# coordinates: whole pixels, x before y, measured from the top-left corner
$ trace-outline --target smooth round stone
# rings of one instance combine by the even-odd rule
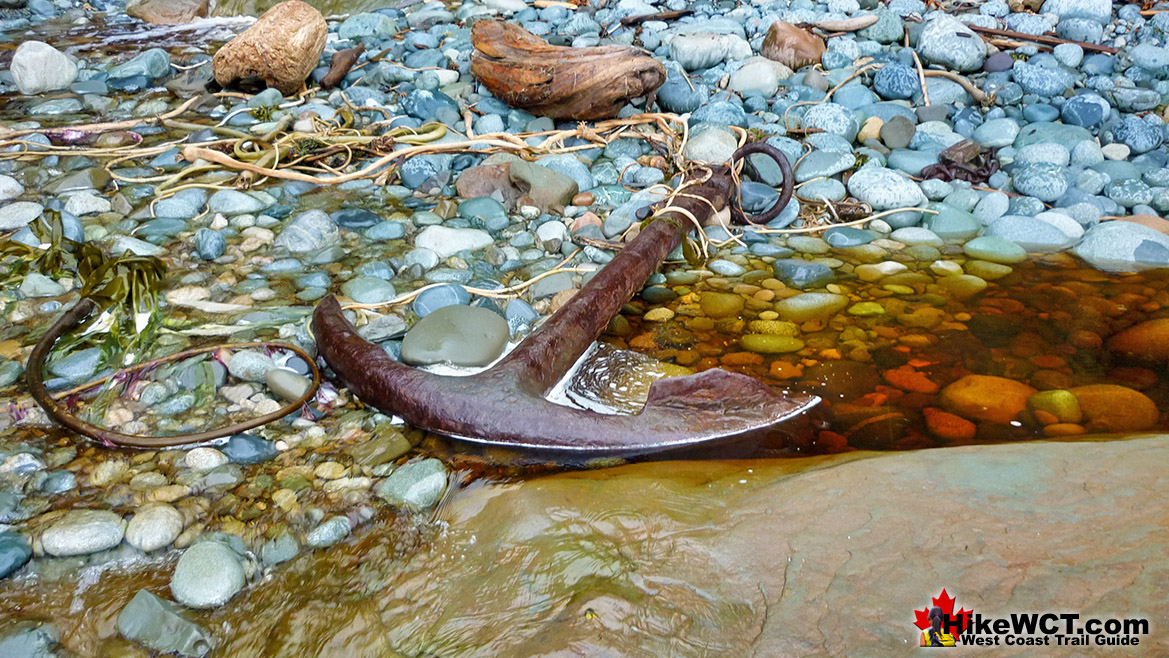
[[[276,366],[275,361],[270,357],[259,352],[251,351],[241,351],[233,354],[228,364],[228,370],[232,376],[246,381],[257,382],[263,382],[267,372]]]
[[[396,291],[393,285],[379,277],[371,276],[359,276],[345,283],[342,287],[343,292],[357,303],[366,304],[377,304],[386,302],[396,297]]]
[[[369,211],[364,209],[345,209],[334,212],[330,216],[333,222],[339,226],[350,230],[371,227],[383,220],[380,217]]]
[[[737,264],[727,260],[721,259],[716,259],[711,261],[707,264],[707,268],[713,272],[720,275],[733,277],[740,276],[746,272],[745,268]]]
[[[364,231],[364,235],[368,240],[383,241],[402,239],[405,235],[406,231],[404,222],[399,221],[383,221],[372,226]]]
[[[983,63],[983,71],[990,73],[1009,71],[1014,64],[1014,60],[1009,52],[999,52],[987,58]]]
[[[969,241],[964,245],[963,250],[968,257],[1003,264],[1017,264],[1023,262],[1026,258],[1026,251],[1018,245],[1006,239],[989,236],[983,236]]]
[[[837,103],[825,102],[811,107],[805,114],[802,121],[802,128],[818,129],[842,137],[850,142],[854,140],[859,129],[860,125],[853,111]]]
[[[90,554],[115,547],[123,540],[126,524],[120,516],[112,511],[98,510],[72,510],[55,522],[42,534],[41,543],[46,553],[60,557]]]
[[[1136,432],[1148,430],[1156,425],[1160,415],[1157,406],[1150,398],[1139,392],[1123,386],[1108,384],[1099,384],[1071,388],[1070,392],[1075,396],[1082,412],[1084,424],[1090,432]]]
[[[849,307],[847,312],[851,315],[862,317],[882,315],[886,313],[884,307],[878,302],[862,302]]]
[[[1090,128],[1100,125],[1108,118],[1111,108],[1108,102],[1100,96],[1096,94],[1087,93],[1074,96],[1064,102],[1059,111],[1060,116],[1066,124]]]
[[[834,277],[833,271],[826,264],[798,259],[780,259],[773,262],[773,271],[777,279],[792,287],[800,289],[822,287],[833,281]]]
[[[818,150],[807,155],[797,167],[794,173],[796,182],[805,182],[816,178],[827,177],[846,171],[856,163],[856,157],[850,152],[835,152]]]
[[[1080,423],[1082,419],[1082,412],[1077,399],[1071,391],[1058,389],[1037,392],[1028,398],[1026,407],[1032,411],[1043,411],[1056,417],[1059,423]]]
[[[1015,169],[1012,173],[1012,182],[1017,191],[1045,202],[1053,202],[1060,198],[1068,189],[1068,182],[1063,168],[1058,166],[1045,163],[1027,163]]]
[[[703,314],[707,317],[716,319],[720,318],[736,316],[744,309],[746,303],[743,297],[734,293],[703,292],[699,300],[699,304]]]
[[[998,280],[1012,273],[1013,269],[1010,266],[981,260],[971,260],[966,263],[965,271],[969,274],[990,281]]]
[[[927,199],[917,184],[900,173],[881,167],[864,167],[854,173],[848,181],[848,190],[859,200],[870,205],[876,210],[883,210],[917,206]]]
[[[1000,148],[1013,144],[1020,130],[1020,126],[1014,119],[1006,118],[988,120],[973,131],[973,139],[985,147],[992,148]]]
[[[274,368],[265,373],[265,381],[270,391],[278,397],[288,402],[293,402],[300,399],[308,390],[311,386],[311,381],[307,378],[290,370],[283,368]]]
[[[1014,421],[1018,413],[1026,408],[1026,401],[1036,393],[1035,389],[1025,384],[1004,377],[977,375],[967,375],[946,387],[939,393],[939,401],[942,407],[951,412],[969,419],[1005,424]]]
[[[793,322],[800,323],[815,319],[825,319],[845,308],[850,301],[846,296],[831,293],[807,292],[776,302],[775,309],[782,319]]]
[[[344,516],[335,516],[323,522],[306,535],[306,545],[316,548],[328,547],[344,539],[351,531],[351,524],[348,518]]]
[[[201,258],[208,261],[213,260],[223,255],[226,250],[226,239],[220,231],[208,229],[201,229],[195,233],[194,240],[196,251]]]
[[[502,354],[510,334],[507,321],[497,313],[483,308],[455,305],[440,308],[423,317],[408,331],[403,340],[401,358],[403,362],[413,365],[429,365],[441,363],[470,367],[486,366]]]
[[[440,286],[423,291],[412,303],[411,308],[420,319],[441,308],[456,305],[466,305],[470,303],[470,295],[463,286],[450,284]]]
[[[448,475],[447,470],[441,461],[431,458],[407,464],[394,470],[387,479],[376,488],[377,495],[391,505],[418,510],[430,508],[438,502],[446,488]]]
[[[1136,116],[1128,116],[1111,128],[1114,139],[1125,144],[1136,154],[1142,154],[1152,150],[1161,145],[1164,139],[1163,130]]]
[[[843,248],[854,247],[867,244],[873,241],[877,237],[870,231],[853,227],[834,227],[824,232],[824,240],[831,246],[837,248]],[[843,192],[843,185],[841,188]]]
[[[804,198],[817,199],[825,198],[831,201],[839,201],[844,199],[847,193],[844,184],[835,179],[829,178],[829,179],[814,181],[808,183],[801,187],[800,193]]]
[[[182,514],[168,503],[150,503],[139,508],[127,526],[125,538],[130,545],[145,552],[151,552],[169,546],[183,530],[184,522]]]
[[[1029,122],[1050,122],[1060,117],[1060,110],[1049,104],[1043,103],[1034,103],[1023,107],[1023,118]]]
[[[857,277],[863,281],[870,282],[875,282],[892,275],[907,271],[908,267],[902,263],[891,261],[885,261],[880,263],[870,264],[865,264],[857,266],[855,270]]]
[[[890,239],[909,245],[915,245],[922,244],[934,246],[941,246],[945,243],[939,236],[929,229],[921,227],[907,227],[894,230],[890,235]]]
[[[231,436],[221,448],[222,453],[233,463],[246,465],[266,462],[280,453],[273,442],[247,434],[237,434]]]
[[[789,237],[787,241],[789,247],[794,250],[800,253],[818,255],[827,254],[830,250],[830,245],[821,238],[811,236],[795,235]]]
[[[1130,222],[1110,221],[1097,224],[1087,231],[1074,249],[1075,254],[1093,266],[1108,271],[1135,271],[1152,267],[1169,267],[1169,236],[1154,229]]]
[[[937,215],[927,216],[925,221],[926,227],[942,240],[962,240],[973,238],[982,227],[982,223],[973,214],[956,209],[946,204],[939,204],[934,208],[939,211]]]
[[[767,354],[790,353],[800,351],[805,345],[803,341],[793,337],[764,334],[748,334],[741,337],[739,344],[746,351]]]
[[[1017,245],[1026,251],[1039,252],[1049,252],[1062,250],[1072,245],[1079,236],[1072,237],[1051,222],[1033,217],[1008,215],[1001,218],[987,228],[985,236],[1001,238]]]
[[[881,68],[873,78],[873,90],[884,99],[891,100],[912,99],[920,90],[920,81],[915,70],[907,66],[890,63]]]
[[[6,531],[0,533],[0,580],[19,569],[31,559],[33,551],[24,536],[16,532]]]
[[[188,451],[184,457],[183,462],[186,467],[201,472],[209,471],[228,463],[227,457],[217,449],[208,447],[199,447]]]
[[[188,548],[179,559],[170,583],[171,592],[179,603],[195,609],[215,608],[224,604],[243,588],[246,581],[239,555],[225,544],[212,540],[197,543]]]
[[[961,300],[967,299],[982,292],[987,287],[987,283],[984,279],[968,274],[949,276],[941,278],[937,284],[955,298]]]

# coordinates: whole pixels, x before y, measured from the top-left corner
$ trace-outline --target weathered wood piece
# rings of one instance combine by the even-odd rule
[[[327,89],[335,86],[340,83],[353,67],[365,50],[364,45],[360,45],[334,53],[330,61],[330,68],[326,75],[321,79],[321,87]]]
[[[213,57],[212,66],[216,81],[225,88],[242,87],[253,88],[272,87],[287,95],[296,93],[308,76],[317,65],[328,35],[327,23],[319,11],[301,0],[288,0],[269,9],[249,28],[222,47]]]
[[[518,26],[505,22],[483,20],[475,23],[472,29],[472,43],[475,49],[471,62],[471,74],[504,102],[532,113],[559,119],[591,120],[615,117],[628,100],[654,92],[667,78],[662,64],[640,49],[620,46],[574,48],[553,46]]]
[[[1052,46],[1068,43],[1078,45],[1085,51],[1109,54],[1116,54],[1120,52],[1118,49],[1097,44],[1066,39],[1049,34],[1041,35],[1028,34],[1004,29],[988,28],[972,25],[967,25],[971,30],[983,34],[1004,37]]]
[[[771,24],[760,48],[761,55],[769,59],[782,63],[794,70],[819,62],[826,49],[824,40],[809,31],[777,19]]]

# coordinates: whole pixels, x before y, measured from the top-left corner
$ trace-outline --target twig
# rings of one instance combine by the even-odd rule
[[[693,14],[693,9],[682,9],[684,10],[668,11],[626,17],[621,19],[620,24],[627,27],[639,25],[645,22],[654,21],[666,21],[673,20]]]
[[[922,91],[924,104],[927,108],[931,105],[927,86],[925,78],[925,73],[924,68],[918,55],[916,50],[910,50],[916,66]]]
[[[1109,54],[1116,54],[1121,51],[1111,47],[1090,43],[1066,39],[1046,34],[1042,35],[1034,35],[1008,30],[981,27],[974,25],[967,26],[974,31],[985,34],[1049,45],[1074,44],[1079,46],[1086,51],[1098,52]]]
[[[13,131],[0,127],[0,139],[6,140],[37,133],[53,133],[65,130],[87,132],[106,132],[133,128],[142,125],[148,125],[154,122],[161,122],[179,115],[198,103],[202,97],[198,96],[189,99],[172,110],[152,118],[143,118],[101,123],[85,124],[63,128],[44,128],[28,129]]]

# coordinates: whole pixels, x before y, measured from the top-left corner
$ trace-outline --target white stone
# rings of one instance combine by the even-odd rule
[[[121,542],[125,531],[125,523],[119,515],[111,511],[97,510],[72,510],[45,530],[40,540],[46,553],[59,557],[84,555],[113,548]]]
[[[486,232],[478,229],[462,228],[458,229],[439,226],[429,226],[417,235],[415,242],[416,247],[429,249],[437,254],[441,258],[447,258],[462,250],[475,251],[493,243],[492,237]]]
[[[76,79],[78,72],[77,65],[67,56],[49,44],[38,41],[26,41],[19,46],[13,56],[10,71],[17,86],[22,93],[28,95],[68,88]]]
[[[154,503],[141,507],[127,525],[125,539],[130,545],[145,552],[151,552],[169,546],[182,532],[184,524],[183,515],[167,503]]]
[[[112,206],[111,202],[105,198],[89,192],[81,192],[70,196],[65,205],[65,210],[68,212],[78,216],[108,212],[111,210]]]
[[[870,166],[859,169],[850,178],[847,185],[849,191],[859,200],[870,205],[877,210],[883,210],[917,206],[926,200],[925,195],[916,183],[900,173],[887,168]]]
[[[541,224],[536,230],[536,236],[542,242],[546,242],[554,240],[559,240],[564,241],[568,236],[568,230],[562,222],[558,221],[551,221]]]
[[[212,470],[227,463],[229,459],[221,452],[213,448],[202,447],[190,450],[184,458],[184,462],[187,467],[197,471],[203,472]]]
[[[7,201],[15,198],[24,193],[24,187],[15,179],[10,176],[4,175],[0,175],[0,202]]]
[[[940,276],[953,276],[963,274],[963,268],[957,262],[939,260],[932,263],[930,266],[931,271]]]
[[[1105,159],[1116,161],[1122,161],[1127,159],[1131,152],[1131,148],[1122,143],[1112,143],[1102,147],[1101,151]]]
[[[1063,233],[1073,240],[1077,240],[1084,234],[1084,229],[1082,225],[1074,219],[1061,212],[1051,211],[1036,214],[1034,218],[1043,221],[1057,228]]]
[[[968,27],[954,17],[936,11],[927,22],[920,35],[918,51],[923,58],[931,62],[941,64],[961,72],[976,71],[981,67],[986,56],[986,46],[984,41]]]
[[[225,603],[243,588],[246,581],[239,555],[229,547],[217,541],[204,541],[193,545],[183,553],[176,566],[170,584],[171,591],[177,601],[191,608],[213,608]]]
[[[763,57],[752,57],[740,68],[729,76],[728,88],[737,92],[758,91],[766,97],[774,96],[778,89],[780,80],[789,78],[792,74],[791,69],[782,64]]]
[[[0,207],[0,231],[8,231],[20,229],[33,221],[40,216],[45,208],[39,203],[24,201],[18,201]]]
[[[710,124],[704,124],[707,128],[691,134],[684,149],[684,155],[689,160],[700,162],[722,163],[728,161],[738,147],[738,139],[735,133],[725,126]]]

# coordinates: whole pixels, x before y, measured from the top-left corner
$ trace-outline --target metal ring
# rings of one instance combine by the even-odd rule
[[[732,167],[740,160],[749,155],[758,153],[768,156],[779,166],[783,176],[783,182],[779,198],[769,209],[757,215],[750,215],[743,212],[737,203],[731,205],[732,218],[737,222],[758,225],[766,224],[779,216],[789,203],[793,194],[793,175],[790,163],[781,150],[765,142],[751,142],[736,150],[731,159]]]

